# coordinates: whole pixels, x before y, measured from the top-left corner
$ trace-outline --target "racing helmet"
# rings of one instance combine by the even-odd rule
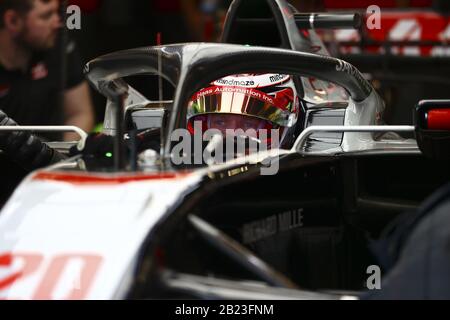
[[[226,135],[229,129],[246,131],[253,128],[259,136],[260,129],[265,129],[268,134],[265,142],[270,148],[272,130],[278,130],[279,143],[280,147],[287,147],[286,142],[291,134],[299,117],[299,98],[294,79],[290,75],[264,73],[266,74],[243,74],[227,76],[212,83],[194,94],[188,104],[187,117],[187,127],[192,135],[195,130],[195,122],[200,121],[202,132],[211,129],[217,129]]]

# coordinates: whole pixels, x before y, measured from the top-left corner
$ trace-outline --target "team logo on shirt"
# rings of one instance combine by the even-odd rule
[[[47,77],[48,75],[48,70],[46,65],[42,62],[41,62],[37,64],[32,68],[31,73],[32,80],[39,80]]]
[[[9,92],[11,87],[9,84],[0,84],[0,98],[2,98],[6,96]]]

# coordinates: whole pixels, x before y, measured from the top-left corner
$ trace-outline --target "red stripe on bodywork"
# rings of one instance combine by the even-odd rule
[[[0,281],[0,290],[2,290],[12,285],[16,280],[22,276],[22,272],[17,272],[5,278],[1,278]],[[7,254],[0,256],[0,267],[7,267],[11,266],[13,259],[12,255],[10,254]]]
[[[31,179],[36,180],[44,180],[64,182],[74,184],[120,184],[132,182],[155,180],[180,179],[185,177],[190,173],[162,173],[150,175],[108,176],[90,175],[74,174],[58,172],[39,172]]]
[[[11,274],[5,278],[0,278],[0,292],[9,289],[14,283],[20,279],[24,279],[32,274],[37,270],[43,259],[41,255],[35,254],[9,254],[11,253],[0,256],[0,268],[11,268],[13,263],[14,259],[22,260],[24,264],[20,269]]]

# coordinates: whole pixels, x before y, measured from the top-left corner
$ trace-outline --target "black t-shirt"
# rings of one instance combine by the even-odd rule
[[[27,72],[16,70],[7,70],[0,64],[0,109],[4,111],[7,115],[21,125],[63,125],[65,121],[61,100],[62,78],[61,57],[58,46],[44,54],[35,54],[32,58],[30,65]],[[84,79],[82,63],[74,42],[69,42],[66,49],[67,55],[67,60],[66,89],[71,88],[81,83]],[[43,134],[43,136],[52,139],[60,138],[62,135]]]
[[[64,114],[60,101],[60,94],[62,86],[61,59],[58,47],[44,54],[37,55],[33,57],[27,72],[7,70],[0,64],[0,108],[11,118],[21,125],[64,125]],[[11,193],[27,172],[21,168],[0,152],[0,175],[2,183],[0,185],[0,209]],[[73,41],[68,43],[67,50],[67,65],[66,88],[71,88],[81,83],[84,79],[82,63]],[[41,133],[38,135],[52,141],[61,140],[63,134],[45,134]]]

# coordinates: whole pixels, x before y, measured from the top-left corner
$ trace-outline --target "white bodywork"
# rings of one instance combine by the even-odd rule
[[[120,299],[125,292],[121,286],[126,286],[127,273],[131,270],[142,244],[152,228],[171,207],[179,202],[188,191],[199,182],[200,174],[189,174],[184,176],[168,179],[162,179],[112,184],[80,184],[47,180],[35,180],[36,175],[32,175],[18,188],[1,213],[0,230],[2,237],[0,244],[0,299]],[[18,278],[9,286],[8,279],[19,273]]]
[[[0,233],[3,239],[0,243],[0,299],[124,299],[130,287],[136,260],[148,235],[169,210],[182,202],[185,195],[195,189],[204,177],[219,172],[225,172],[229,177],[243,171],[232,169],[243,164],[255,164],[269,158],[276,162],[279,157],[288,154],[288,151],[276,149],[263,152],[187,173],[174,174],[174,177],[159,178],[150,174],[141,181],[133,181],[132,175],[129,182],[116,182],[116,178],[121,176],[90,175],[64,172],[57,170],[72,167],[71,162],[57,164],[48,171],[40,171],[29,176],[16,190],[0,214]],[[87,182],[77,182],[76,177],[87,177]],[[53,177],[69,176],[66,182]],[[91,177],[99,177],[101,182],[91,181]],[[42,174],[50,178],[39,178]]]

